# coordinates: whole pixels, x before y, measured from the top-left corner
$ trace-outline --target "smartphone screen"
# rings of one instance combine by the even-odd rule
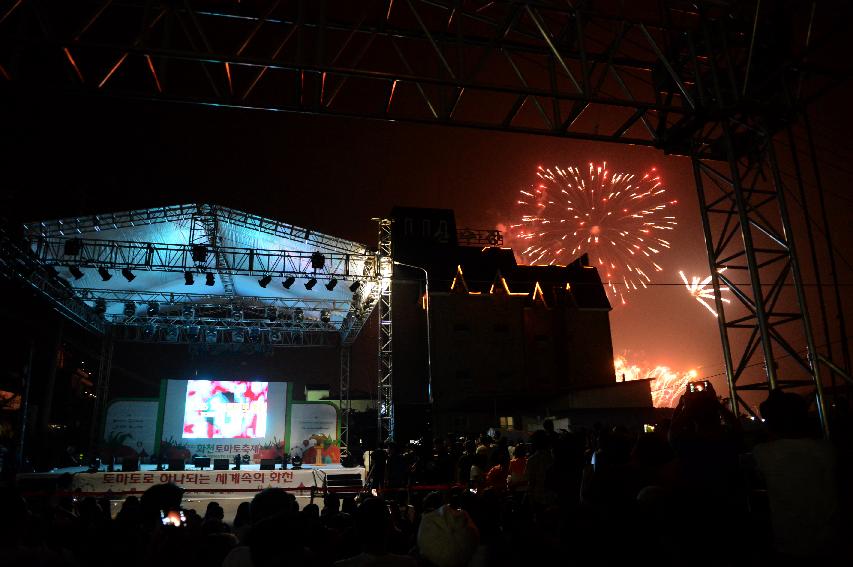
[[[161,511],[161,519],[162,525],[167,526],[181,527],[186,525],[186,519],[183,510],[171,510],[169,511]]]

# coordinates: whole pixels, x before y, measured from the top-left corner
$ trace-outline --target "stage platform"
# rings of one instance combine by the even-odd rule
[[[156,465],[142,464],[139,471],[90,472],[84,467],[73,467],[57,469],[48,472],[18,474],[19,485],[38,485],[42,488],[59,482],[62,475],[70,475],[70,491],[86,495],[100,496],[104,495],[115,496],[141,493],[156,484],[175,483],[189,494],[254,493],[266,488],[273,487],[296,491],[307,491],[322,488],[326,482],[336,484],[335,476],[344,475],[351,480],[355,474],[364,482],[366,474],[364,467],[344,467],[340,465],[329,465],[317,466],[305,465],[300,469],[260,470],[260,465],[242,465],[240,470],[224,470],[198,469],[190,465],[183,471],[156,470]]]

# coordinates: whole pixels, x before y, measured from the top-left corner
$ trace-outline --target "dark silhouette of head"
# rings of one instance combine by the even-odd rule
[[[250,514],[253,525],[273,516],[291,509],[291,496],[285,490],[278,488],[269,488],[263,490],[256,495],[251,502],[250,509]]]
[[[388,538],[391,527],[391,515],[384,501],[378,498],[366,498],[359,506],[355,514],[355,525],[363,551],[368,553],[381,554],[386,552]]]
[[[808,435],[808,410],[806,401],[800,396],[791,392],[784,392],[778,389],[770,392],[766,400],[759,405],[760,412],[771,432],[779,437],[788,438],[802,437]]]

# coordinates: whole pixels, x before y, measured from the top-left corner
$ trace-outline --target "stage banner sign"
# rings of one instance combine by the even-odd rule
[[[323,474],[310,468],[301,470],[253,471],[159,471],[78,473],[74,475],[72,484],[73,490],[85,493],[96,493],[143,492],[153,485],[167,483],[174,483],[186,490],[202,492],[237,491],[257,491],[266,488],[282,488],[290,490],[320,486]],[[334,473],[355,472],[364,475],[364,468],[356,469],[337,469]]]
[[[340,464],[339,416],[337,408],[334,404],[327,402],[293,402],[290,411],[291,419],[290,424],[291,458],[295,454],[300,455],[303,463],[310,465]]]
[[[151,400],[141,399],[137,400],[118,400],[111,402],[106,412],[104,424],[104,435],[101,453],[119,459],[127,457],[138,457],[144,462],[154,453],[155,449],[159,401],[155,399]]]

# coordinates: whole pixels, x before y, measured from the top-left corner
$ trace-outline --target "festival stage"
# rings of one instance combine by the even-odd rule
[[[115,496],[141,493],[156,484],[169,483],[177,484],[189,494],[254,493],[266,488],[279,488],[299,492],[322,488],[325,484],[334,485],[338,480],[360,478],[363,485],[366,474],[364,467],[344,467],[340,465],[329,465],[317,466],[305,465],[300,469],[261,470],[258,464],[241,465],[240,470],[225,470],[197,469],[189,465],[182,471],[156,470],[156,465],[142,464],[139,471],[90,472],[84,467],[74,467],[58,469],[42,473],[28,473],[17,475],[19,484],[44,486],[58,483],[63,475],[70,475],[70,491],[84,495],[103,496]]]

